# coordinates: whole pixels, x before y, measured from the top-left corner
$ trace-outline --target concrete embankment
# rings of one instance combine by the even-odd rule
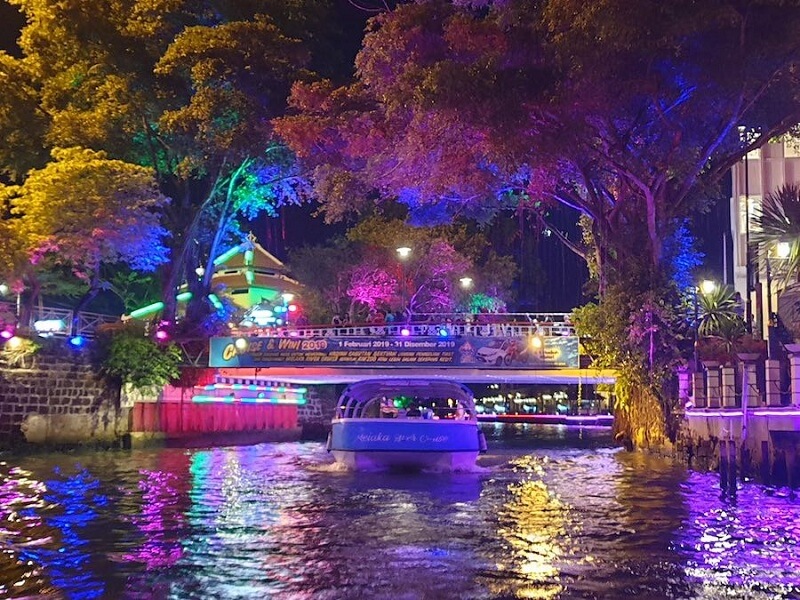
[[[141,394],[128,389],[123,390],[98,375],[84,355],[69,356],[35,356],[25,365],[0,364],[0,449],[83,446],[107,447],[161,445],[204,446],[242,444],[324,437],[336,402],[337,390],[332,386],[310,387],[303,405],[263,403],[228,402],[198,403],[194,401],[198,383],[215,377],[214,369],[202,369],[183,378],[191,383],[167,386],[153,394]]]

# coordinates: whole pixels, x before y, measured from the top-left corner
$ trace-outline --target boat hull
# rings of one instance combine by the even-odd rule
[[[481,439],[482,435],[475,421],[406,419],[343,419],[333,420],[329,449],[337,462],[355,470],[400,469],[465,470],[474,468],[478,454],[486,448]]]

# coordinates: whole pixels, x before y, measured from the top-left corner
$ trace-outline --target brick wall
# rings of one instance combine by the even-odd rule
[[[0,360],[0,448],[11,448],[29,442],[53,445],[94,443],[115,444],[127,430],[127,412],[120,409],[119,391],[97,377],[86,360],[79,355],[69,358],[41,355],[34,358],[27,368],[12,367]]]
[[[324,437],[330,429],[330,424],[333,417],[338,398],[344,386],[338,385],[308,385],[307,404],[298,407],[298,419],[303,431],[303,437],[311,439]]]

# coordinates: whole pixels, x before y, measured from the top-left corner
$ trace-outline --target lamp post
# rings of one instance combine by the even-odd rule
[[[289,292],[285,292],[280,295],[283,301],[283,315],[284,321],[287,326],[290,325],[290,311],[291,303],[294,298],[294,294]]]
[[[406,280],[405,263],[411,254],[412,250],[409,246],[402,246],[395,249],[400,259],[401,273],[401,280],[400,284],[402,305],[404,313],[406,312]]]
[[[771,253],[774,253],[774,257],[783,260],[787,259],[791,252],[791,244],[787,242],[778,242],[773,248],[765,253],[765,262],[766,282],[767,288],[766,292],[767,314],[767,356],[769,359],[774,358],[775,330],[777,322],[773,308],[772,274]]]
[[[745,277],[746,281],[745,312],[745,321],[747,332],[752,334],[752,299],[751,294],[753,285],[751,281],[752,277],[751,252],[750,245],[750,209],[749,186],[749,167],[748,158],[749,152],[745,152],[744,159],[745,208],[744,212],[745,246]],[[749,140],[745,134],[745,147]],[[743,133],[741,127],[739,133]]]
[[[694,328],[693,332],[694,336],[693,352],[694,368],[695,371],[699,371],[699,358],[698,354],[699,332],[700,323],[699,314],[699,297],[701,294],[705,296],[713,292],[716,288],[716,283],[710,280],[703,280],[700,285],[694,287]]]

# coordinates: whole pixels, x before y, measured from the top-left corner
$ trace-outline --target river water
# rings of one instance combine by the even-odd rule
[[[161,598],[354,599],[629,598],[800,598],[800,503],[785,490],[771,490],[752,483],[742,484],[735,499],[720,497],[716,475],[695,473],[664,460],[611,448],[608,430],[528,425],[484,426],[490,448],[474,472],[453,474],[347,473],[333,467],[322,443],[294,443],[206,449],[167,449],[0,457],[0,598]]]

